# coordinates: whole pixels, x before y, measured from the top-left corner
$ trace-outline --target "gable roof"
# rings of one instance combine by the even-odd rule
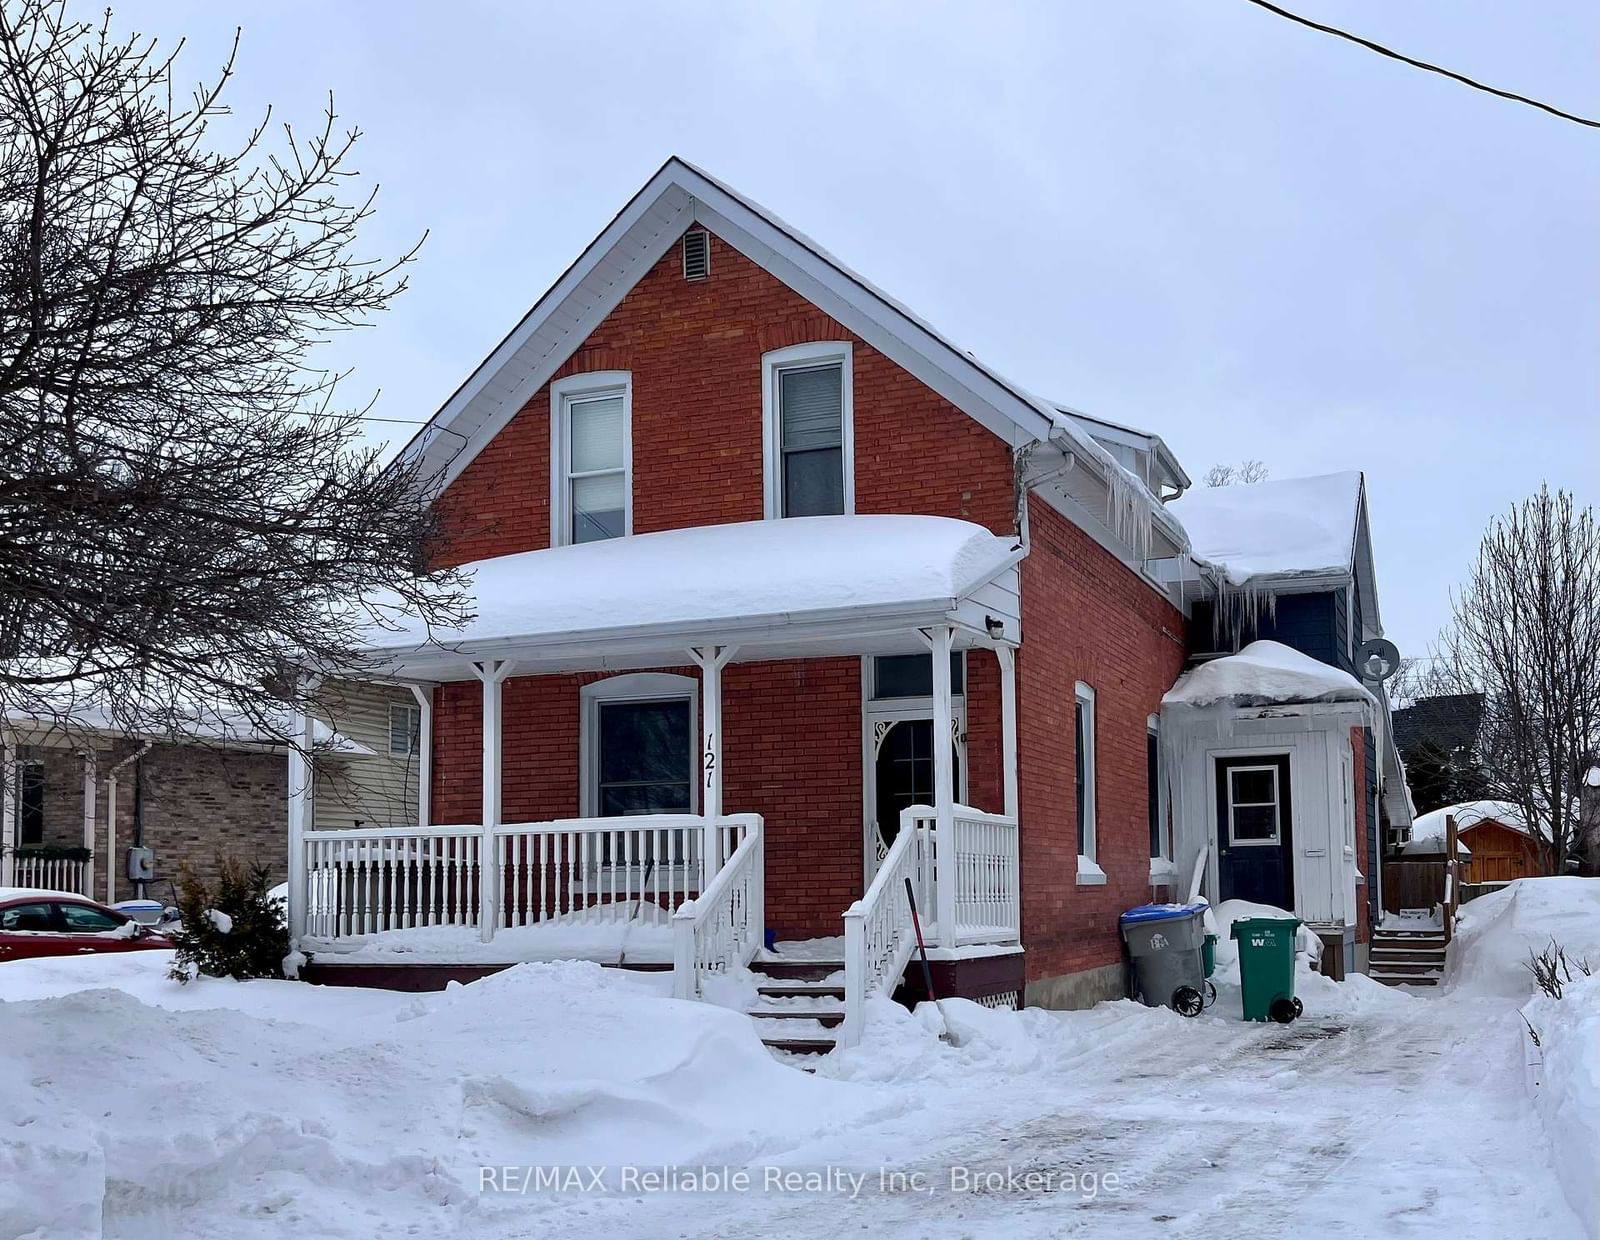
[[[687,229],[698,222],[1014,448],[1050,441],[1081,460],[1103,486],[1109,509],[1115,501],[1149,505],[1149,515],[1173,545],[1181,547],[1182,532],[1157,499],[1129,486],[1135,479],[1073,419],[999,374],[774,214],[689,163],[673,156],[659,169],[402,450],[399,459],[417,464],[423,478],[446,487],[525,405]]]

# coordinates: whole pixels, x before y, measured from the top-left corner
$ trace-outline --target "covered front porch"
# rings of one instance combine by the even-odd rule
[[[290,923],[297,946],[319,963],[474,966],[571,957],[672,971],[675,994],[700,998],[709,978],[742,969],[761,951],[769,928],[843,937],[846,1041],[856,1035],[866,995],[896,985],[912,948],[907,878],[931,944],[950,951],[1020,943],[1014,650],[1020,639],[1017,574],[1022,547],[966,522],[924,517],[833,517],[706,527],[508,556],[470,566],[479,617],[460,632],[421,639],[403,629],[374,644],[361,675],[412,685],[420,713],[418,822],[338,831],[311,831],[309,771],[296,753],[290,775]],[[973,683],[995,724],[985,732],[981,768],[987,811],[975,808],[967,753]],[[473,743],[478,776],[472,821],[462,821],[464,744]],[[519,807],[575,804],[579,813],[529,819],[504,812],[508,785]],[[889,764],[911,773],[891,789],[873,785]]]

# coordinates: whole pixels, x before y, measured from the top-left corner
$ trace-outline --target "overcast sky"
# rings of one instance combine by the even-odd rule
[[[207,75],[239,23],[245,31],[233,107],[311,122],[330,88],[342,117],[365,131],[356,165],[383,189],[366,245],[384,255],[429,232],[408,293],[371,330],[339,339],[332,358],[355,369],[351,399],[380,389],[375,416],[425,420],[670,153],[679,153],[773,210],[1014,380],[1087,411],[1159,431],[1196,478],[1213,462],[1261,457],[1276,477],[1358,468],[1367,471],[1385,629],[1406,653],[1420,653],[1442,623],[1486,520],[1547,480],[1600,502],[1600,133],[1457,86],[1289,23],[1241,0],[1152,0],[869,4],[335,3],[112,0],[119,27],[190,39],[181,77]],[[1295,0],[1293,7],[1457,70],[1588,115],[1600,115],[1600,10],[1589,0]]]

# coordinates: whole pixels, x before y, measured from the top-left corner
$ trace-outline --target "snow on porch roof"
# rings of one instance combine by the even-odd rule
[[[1276,642],[1262,640],[1250,644],[1237,654],[1208,661],[1185,673],[1162,699],[1164,705],[1199,707],[1226,705],[1245,707],[1319,703],[1354,702],[1376,705],[1374,697],[1352,675]]]
[[[475,652],[501,657],[495,647],[521,643],[530,646],[603,640],[631,634],[643,640],[697,638],[746,630],[784,629],[835,619],[941,616],[1017,562],[1023,554],[1020,542],[959,519],[907,515],[858,515],[796,518],[702,526],[514,554],[465,564],[475,617],[457,630],[427,632],[416,618],[400,617],[390,626],[369,630],[369,652],[380,659],[422,653]]]
[[[1361,473],[1351,471],[1325,475],[1194,490],[1168,505],[1189,535],[1195,558],[1220,566],[1234,585],[1241,585],[1255,577],[1352,571],[1361,491]]]

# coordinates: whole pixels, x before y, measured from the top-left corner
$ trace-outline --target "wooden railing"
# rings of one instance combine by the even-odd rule
[[[700,896],[676,909],[672,921],[674,940],[674,995],[679,998],[700,998],[706,975],[725,974],[747,965],[761,947],[764,930],[764,831],[761,816],[750,814],[728,819],[728,825],[737,829],[735,845]]]
[[[954,815],[957,883],[955,945],[1015,941],[1020,940],[1020,897],[1018,831],[1016,819],[957,806]]]
[[[671,915],[705,888],[709,858],[735,853],[758,816],[730,815],[711,827],[697,815],[652,815],[503,824],[487,834],[479,824],[316,831],[305,833],[306,899],[304,930],[309,937],[331,939],[443,925],[477,927],[488,942],[496,930],[566,920],[593,922],[626,920],[646,901]]]
[[[12,885],[23,888],[34,888],[88,895],[86,887],[88,864],[84,859],[33,855],[19,852],[12,855],[13,869]]]
[[[914,806],[902,812],[899,830],[866,893],[845,912],[845,1018],[837,1038],[841,1046],[854,1045],[861,1037],[867,996],[895,986],[915,947],[915,936],[905,882],[909,877],[920,916],[925,919],[932,905],[934,853],[930,810]]]

